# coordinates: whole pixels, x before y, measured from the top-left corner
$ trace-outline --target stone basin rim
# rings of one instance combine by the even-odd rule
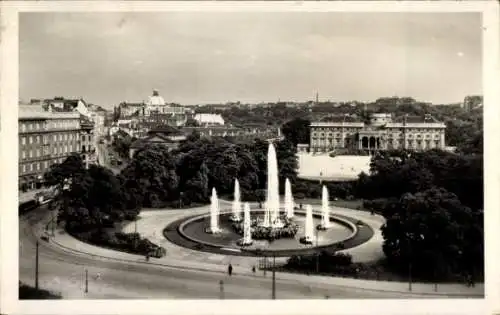
[[[193,242],[207,246],[221,249],[225,249],[229,246],[214,243],[202,240],[199,240],[188,235],[184,231],[184,227],[193,222],[210,216],[210,213],[204,213],[188,218],[177,227],[178,233],[183,237]],[[334,214],[330,214],[330,219],[351,230],[351,234],[347,238],[318,246],[312,246],[312,248],[319,249],[324,249],[329,248],[338,244],[349,240],[355,237],[358,232],[358,227],[354,224],[343,218],[339,217]],[[265,249],[260,248],[252,249],[245,248],[241,246],[232,246],[228,248],[257,254],[257,253],[270,252],[283,252],[290,251],[290,249]],[[232,210],[227,210],[219,212],[219,215],[227,215],[232,213]],[[295,210],[295,212],[305,216],[306,210]],[[321,217],[322,213],[315,211],[313,213],[313,217]],[[260,213],[266,211],[262,209],[254,209],[250,211]],[[297,252],[308,250],[311,248],[298,248],[296,250]]]

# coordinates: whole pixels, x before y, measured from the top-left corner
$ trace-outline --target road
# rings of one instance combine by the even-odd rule
[[[233,274],[231,277],[221,273],[151,265],[94,259],[89,256],[78,255],[64,251],[43,241],[39,241],[39,282],[41,288],[62,293],[64,298],[116,299],[148,298],[153,299],[167,298],[184,299],[221,299],[221,290],[220,281],[223,280],[223,299],[271,299],[271,276],[250,276]],[[407,298],[416,296],[406,293],[398,293],[382,292],[317,283],[313,280],[306,282],[276,278],[276,298],[281,299],[319,298],[323,299],[328,296],[330,298]],[[34,285],[34,263],[36,240],[33,227],[39,224],[46,214],[44,210],[36,210],[20,219],[20,280],[30,285]],[[85,268],[89,273],[88,293],[84,293]],[[95,278],[99,272],[100,279]]]

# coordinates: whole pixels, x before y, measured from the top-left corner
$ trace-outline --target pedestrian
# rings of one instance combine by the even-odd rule
[[[228,269],[228,273],[230,277],[232,274],[232,272],[233,268],[231,264],[229,264]]]
[[[96,276],[96,280],[100,280],[101,278],[101,277],[100,273],[97,273]]]
[[[150,262],[149,261],[150,255],[148,252],[146,255],[146,261]]]
[[[256,267],[254,266],[252,266],[252,271],[255,275],[256,269]]]

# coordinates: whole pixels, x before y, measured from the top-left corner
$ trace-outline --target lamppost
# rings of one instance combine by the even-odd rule
[[[275,253],[273,253],[273,262],[272,279],[272,298],[273,300],[276,299],[276,287],[275,270]]]
[[[408,285],[409,291],[412,291],[412,256],[411,249],[412,251],[411,244],[411,231],[410,227],[411,219],[411,209],[409,206],[406,221],[407,229],[406,233],[408,245],[408,258]]]
[[[317,251],[318,243],[318,237],[319,231],[317,228],[315,232],[316,236],[316,240],[315,238],[316,244],[316,272],[318,275],[319,271],[319,257],[320,253]]]
[[[37,239],[36,244],[36,252],[35,269],[35,289],[39,290],[39,243]]]
[[[224,299],[224,284],[223,280],[220,280],[219,284],[220,290],[220,299]]]
[[[85,291],[83,292],[88,293],[88,271],[89,270],[85,269]]]

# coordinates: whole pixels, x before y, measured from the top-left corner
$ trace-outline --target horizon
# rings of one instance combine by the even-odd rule
[[[20,100],[27,101],[38,98],[51,98],[62,95],[66,98],[81,97],[88,102],[110,110],[122,102],[145,102],[156,88],[167,102],[188,106],[203,105],[223,105],[229,103],[255,104],[285,102],[302,103],[314,101],[318,92],[320,102],[370,102],[387,97],[410,97],[420,102],[436,105],[460,104],[468,95],[482,95],[482,68],[481,19],[479,13],[344,13],[338,12],[274,13],[236,12],[227,13],[164,12],[160,13],[20,13]]]

